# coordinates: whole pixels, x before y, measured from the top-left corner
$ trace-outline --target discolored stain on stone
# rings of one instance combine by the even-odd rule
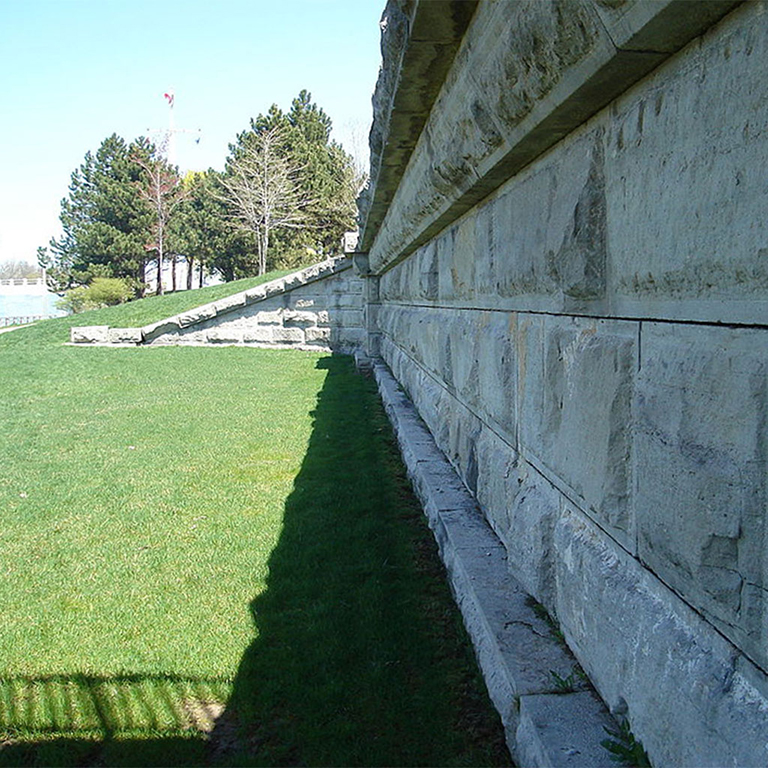
[[[599,131],[596,136],[592,149],[590,169],[586,182],[574,209],[571,228],[567,233],[558,252],[548,254],[548,273],[566,296],[579,300],[594,300],[605,296],[606,280],[607,243],[606,238],[607,223],[603,139],[603,132]]]

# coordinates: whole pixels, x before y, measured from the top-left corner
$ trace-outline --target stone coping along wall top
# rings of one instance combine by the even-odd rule
[[[384,13],[382,42],[383,64],[374,100],[374,120],[371,132],[371,183],[360,199],[360,250],[370,251],[372,271],[378,275],[419,247],[708,28],[744,0],[566,0],[478,3],[390,0]],[[482,36],[487,23],[499,24],[499,44],[492,51],[472,37]],[[436,65],[443,48],[449,65]],[[425,28],[441,31],[431,37],[424,34]],[[463,73],[457,80],[452,71]]]
[[[285,276],[206,304],[139,328],[112,328],[108,326],[83,326],[70,328],[70,340],[71,344],[110,345],[125,345],[132,346],[146,344],[165,334],[177,332],[200,323],[224,317],[249,305],[257,304],[273,297],[330,277],[351,269],[352,260],[344,256],[331,258]]]

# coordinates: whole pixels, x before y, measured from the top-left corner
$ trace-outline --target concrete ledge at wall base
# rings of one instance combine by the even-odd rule
[[[606,739],[606,728],[614,730],[618,726],[597,694],[585,683],[577,681],[575,658],[554,636],[548,623],[534,609],[531,599],[511,575],[507,566],[505,548],[488,525],[473,498],[438,447],[413,406],[383,362],[359,355],[358,363],[371,366],[415,490],[423,506],[447,570],[449,581],[471,639],[491,698],[501,718],[511,755],[520,768],[564,766],[599,768],[613,765],[610,752],[600,743]],[[574,679],[569,693],[557,680]]]
[[[141,328],[111,328],[107,326],[83,326],[70,329],[70,343],[80,345],[112,345],[237,344],[319,350],[338,347],[344,351],[351,350],[358,345],[357,331],[363,320],[354,321],[362,311],[360,278],[348,279],[340,274],[348,271],[351,275],[352,261],[344,256],[329,259],[264,284],[200,306]],[[294,301],[297,306],[306,304],[309,310],[301,311],[274,303],[290,292],[302,295],[304,289],[330,279],[343,281],[332,290],[328,289],[328,306],[321,306],[317,297]],[[256,314],[256,318],[243,322],[244,313]],[[260,307],[269,306],[271,310],[259,315]],[[329,316],[335,313],[337,322]]]

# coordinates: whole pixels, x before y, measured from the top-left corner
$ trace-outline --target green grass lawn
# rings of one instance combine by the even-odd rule
[[[77,765],[463,765],[502,764],[508,760],[498,719],[490,707],[422,515],[410,492],[372,382],[357,375],[350,358],[242,348],[80,348],[63,345],[72,324],[140,325],[183,310],[178,295],[151,300],[150,309],[129,305],[42,323],[0,336],[0,605],[0,764]]]

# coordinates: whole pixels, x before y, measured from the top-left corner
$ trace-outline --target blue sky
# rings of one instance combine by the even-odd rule
[[[66,196],[71,173],[81,164],[87,150],[95,151],[106,136],[116,133],[128,140],[168,125],[169,111],[162,94],[172,88],[175,93],[174,118],[177,128],[200,129],[200,142],[185,134],[177,135],[177,161],[183,169],[222,168],[231,141],[274,102],[285,110],[303,87],[334,121],[334,137],[355,155],[365,153],[371,114],[371,97],[380,61],[378,23],[385,0],[0,0],[0,222],[0,262],[14,260],[36,261],[36,250],[59,232],[60,200]]]

